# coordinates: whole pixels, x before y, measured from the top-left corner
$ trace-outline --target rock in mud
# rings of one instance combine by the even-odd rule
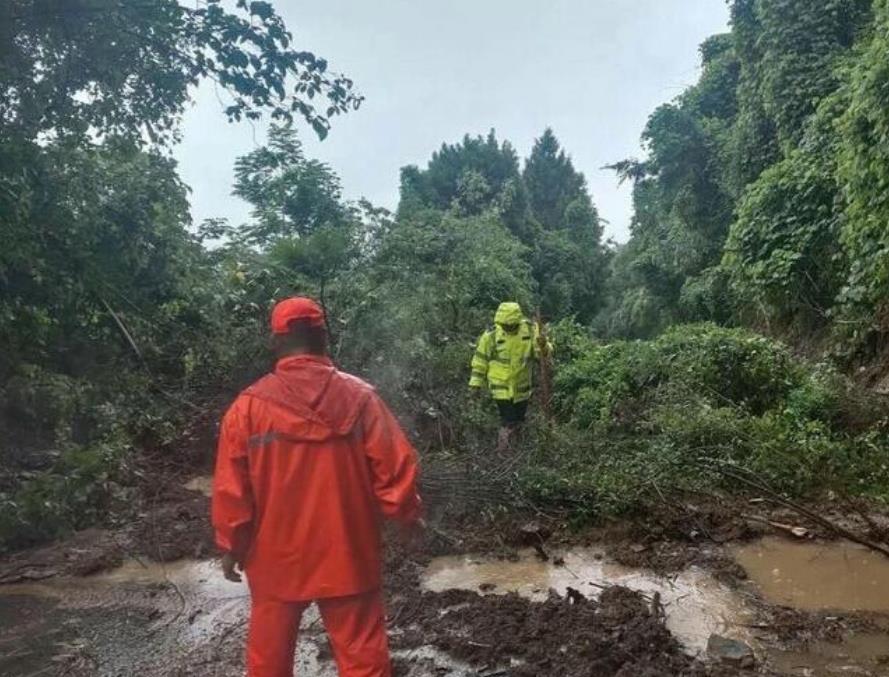
[[[520,542],[524,545],[533,546],[541,543],[549,539],[552,534],[552,530],[533,520],[525,524],[519,529]]]
[[[743,642],[714,634],[709,637],[707,651],[710,656],[720,661],[744,668],[752,668],[755,664],[755,655],[751,647]]]

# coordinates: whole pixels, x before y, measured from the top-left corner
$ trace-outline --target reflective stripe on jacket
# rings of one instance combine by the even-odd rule
[[[530,399],[532,392],[532,362],[539,357],[538,328],[527,320],[523,320],[515,334],[506,333],[499,324],[481,335],[471,362],[471,375],[469,385],[473,387],[482,387],[487,385],[494,399],[518,402]]]
[[[297,355],[279,360],[274,371],[243,392],[226,414],[222,422],[213,488],[212,519],[218,547],[242,557],[253,597],[296,601],[359,594],[379,587],[381,580],[380,545],[380,517],[410,522],[419,518],[421,507],[416,488],[417,462],[415,451],[391,413],[369,385],[334,368],[327,358]]]

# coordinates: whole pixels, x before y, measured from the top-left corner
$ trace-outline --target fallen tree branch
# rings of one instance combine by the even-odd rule
[[[812,535],[810,531],[804,527],[800,527],[786,524],[757,516],[753,515],[742,514],[741,517],[745,519],[763,523],[796,538],[810,538]]]
[[[764,494],[773,502],[783,506],[809,519],[828,530],[850,541],[863,546],[888,558],[889,558],[889,546],[882,543],[877,543],[855,533],[848,529],[837,524],[802,505],[783,496],[775,491],[754,475],[736,466],[717,466],[717,471],[727,477],[735,480]]]

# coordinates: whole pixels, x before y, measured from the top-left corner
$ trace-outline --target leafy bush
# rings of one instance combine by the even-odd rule
[[[635,511],[676,490],[704,491],[737,490],[738,485],[726,481],[717,468],[726,463],[744,468],[779,490],[798,496],[829,488],[852,494],[866,494],[889,498],[889,418],[884,411],[855,420],[850,411],[868,412],[867,397],[829,366],[808,364],[793,357],[783,344],[748,331],[702,324],[677,326],[655,340],[600,344],[591,339],[575,336],[572,359],[561,366],[555,382],[559,421],[552,439],[556,449],[544,460],[539,460],[522,477],[523,488],[535,499],[569,508],[578,519]]]
[[[87,447],[74,447],[61,455],[49,471],[38,473],[25,473],[18,485],[10,491],[0,491],[0,552],[41,542],[75,529],[83,528],[108,519],[109,514],[121,508],[127,494],[121,483],[124,456],[130,451],[126,443],[109,443]]]
[[[727,404],[741,406],[753,412],[760,412],[773,406],[782,399],[799,378],[798,370],[786,347],[757,334],[743,330],[722,328],[711,324],[675,326],[653,341],[617,342],[599,346],[592,345],[580,358],[560,371],[556,380],[557,397],[562,412],[576,425],[613,427],[621,425],[624,415],[632,412],[637,404],[651,401],[651,395],[659,388],[667,385],[703,395],[716,406]]]
[[[722,324],[728,324],[732,318],[732,308],[737,303],[731,289],[729,276],[726,270],[720,266],[714,266],[703,270],[699,276],[687,278],[681,289],[678,305],[680,314],[684,321],[689,322],[712,321]]]

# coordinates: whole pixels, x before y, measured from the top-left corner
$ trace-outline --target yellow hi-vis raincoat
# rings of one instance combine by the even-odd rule
[[[494,400],[521,402],[530,399],[532,392],[532,372],[533,360],[540,359],[539,328],[525,317],[518,303],[508,302],[500,305],[495,316],[495,326],[481,335],[471,362],[470,387],[488,387]],[[515,334],[509,334],[501,326],[515,324],[520,327]],[[547,343],[547,350],[552,348]]]

